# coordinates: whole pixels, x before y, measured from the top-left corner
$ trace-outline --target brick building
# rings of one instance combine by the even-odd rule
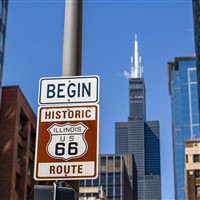
[[[36,131],[36,117],[33,111],[18,86],[12,86],[8,87],[2,87],[2,102],[0,110],[0,172],[1,176],[0,181],[0,198],[3,200],[23,200],[30,199],[34,182],[33,178],[34,160],[35,143]]]
[[[200,140],[187,140],[185,144],[185,194],[186,200],[200,200]]]

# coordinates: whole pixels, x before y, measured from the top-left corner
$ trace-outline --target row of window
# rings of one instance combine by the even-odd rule
[[[30,150],[34,156],[35,146],[35,131],[32,127],[29,135],[28,131],[29,131],[28,125],[29,127],[29,122],[27,117],[26,117],[24,112],[21,109],[18,133],[20,137],[20,139],[18,143],[17,152],[17,160],[20,166],[23,166],[25,160],[24,159],[24,158],[27,154],[27,145],[23,146],[23,142],[27,144],[27,141],[30,141]],[[31,180],[33,180],[34,166],[34,161],[30,158],[28,158],[28,169],[27,174],[20,174],[17,172],[16,171],[15,188],[20,198],[20,190],[21,182],[24,176],[28,175],[29,176]],[[28,185],[27,188],[27,197],[29,197],[28,200],[30,198],[31,189]],[[30,140],[27,140],[27,136],[30,135]]]
[[[194,154],[193,157],[193,161],[194,163],[199,162],[200,162],[200,154]],[[186,155],[186,160],[185,160],[187,164],[188,162],[188,155]]]
[[[85,180],[85,184],[84,181],[80,181],[80,185],[83,186],[90,186],[94,185],[92,186],[107,185],[111,185],[115,184],[116,185],[120,185],[121,183],[121,177],[119,172],[115,172],[117,173],[108,173],[106,176],[106,173],[101,173],[99,177],[99,178],[92,180]]]

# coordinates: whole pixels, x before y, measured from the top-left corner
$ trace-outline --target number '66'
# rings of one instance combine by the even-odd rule
[[[66,144],[64,143],[59,143],[61,142],[57,143],[56,142],[55,149],[55,154],[59,156],[60,156],[64,155],[66,150],[68,150],[68,155],[76,155],[78,152],[78,143],[76,142],[72,142],[68,143],[68,149],[66,148],[65,147]]]

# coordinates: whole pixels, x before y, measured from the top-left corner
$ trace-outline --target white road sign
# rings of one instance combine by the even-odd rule
[[[71,76],[67,77],[62,77],[42,78],[40,79],[39,88],[38,102],[40,105],[47,104],[54,104],[75,103],[98,103],[99,99],[99,77],[97,76]]]

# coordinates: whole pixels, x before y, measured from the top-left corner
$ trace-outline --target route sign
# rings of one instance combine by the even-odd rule
[[[40,105],[49,104],[54,104],[75,103],[97,103],[99,100],[99,77],[97,76],[71,76],[67,77],[62,77],[42,78],[40,79],[39,88],[38,102]]]
[[[37,130],[36,147],[35,159],[34,176],[34,180],[70,180],[91,179],[95,179],[98,175],[98,146],[99,132],[98,134],[99,124],[98,120],[99,116],[99,104],[90,105],[63,106],[40,106],[38,109]]]

